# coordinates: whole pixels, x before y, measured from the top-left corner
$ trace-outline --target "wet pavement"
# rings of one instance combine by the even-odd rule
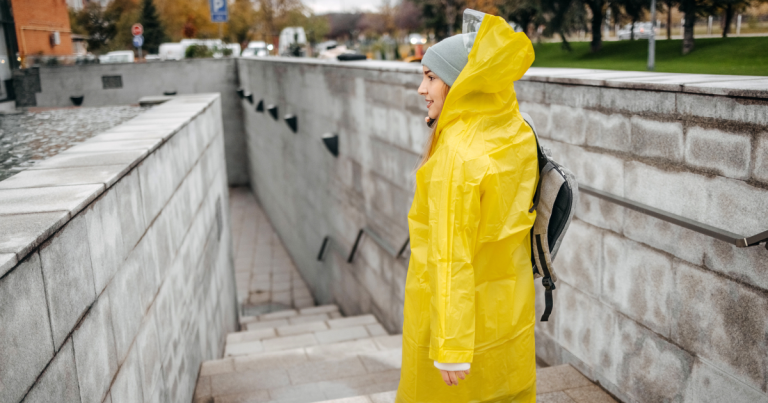
[[[5,179],[33,165],[38,161],[51,157],[85,140],[124,122],[150,108],[129,105],[125,106],[62,108],[51,109],[33,108],[20,114],[12,115],[0,115],[0,181]]]

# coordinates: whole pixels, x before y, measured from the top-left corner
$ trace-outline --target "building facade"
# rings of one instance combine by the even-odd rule
[[[71,33],[67,0],[11,0],[12,11],[15,24],[19,55],[22,60],[25,56],[39,55],[69,55],[73,54]]]

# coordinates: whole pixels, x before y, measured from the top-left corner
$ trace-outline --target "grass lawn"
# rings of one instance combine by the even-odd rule
[[[719,38],[695,39],[695,50],[686,56],[681,56],[682,40],[656,40],[656,71],[661,72],[768,76],[768,37],[741,37],[739,38]],[[535,56],[533,67],[561,67],[640,71],[646,71],[648,44],[647,40],[603,42],[603,49],[596,54],[590,53],[589,42],[571,42],[573,50],[569,52],[562,50],[560,43],[542,43],[534,44]]]

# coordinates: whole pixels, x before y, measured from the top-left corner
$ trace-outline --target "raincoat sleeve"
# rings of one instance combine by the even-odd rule
[[[475,332],[475,292],[473,259],[481,213],[481,195],[480,184],[489,166],[487,155],[465,162],[459,156],[447,160],[441,169],[436,169],[438,178],[433,178],[434,192],[430,192],[429,241],[427,260],[431,291],[430,312],[430,343],[429,358],[442,363],[470,363],[473,359]]]

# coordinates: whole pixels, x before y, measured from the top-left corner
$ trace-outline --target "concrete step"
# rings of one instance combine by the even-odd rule
[[[397,390],[394,390],[366,395],[362,395],[358,396],[335,399],[323,401],[319,403],[392,403],[395,401]]]
[[[583,375],[570,365],[566,364],[557,366],[542,368],[537,370],[537,401],[541,403],[617,403],[610,395]],[[396,386],[392,391],[326,400],[319,403],[393,403],[396,396]]]
[[[537,369],[537,401],[542,402],[583,403],[614,403],[618,402],[599,386],[594,383],[569,364],[555,366]]]
[[[275,351],[307,346],[328,344],[365,338],[387,335],[388,333],[372,314],[362,315],[294,324],[281,325],[228,334],[225,350],[225,357],[253,354],[264,352]],[[260,324],[271,323],[271,319],[263,322],[255,322]]]
[[[396,390],[399,380],[402,352],[402,335],[387,335],[337,343],[307,346],[279,351],[265,352],[205,362],[201,369],[194,402],[238,402],[242,401],[287,402],[310,402]]]
[[[241,325],[248,330],[253,330],[247,326],[253,324],[251,328],[272,327],[284,324],[296,324],[305,322],[338,318],[342,316],[337,305],[323,305],[321,306],[315,306],[299,309],[288,309],[271,312],[255,316],[245,316],[240,318]],[[255,325],[256,322],[266,323],[266,325]]]

